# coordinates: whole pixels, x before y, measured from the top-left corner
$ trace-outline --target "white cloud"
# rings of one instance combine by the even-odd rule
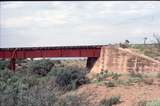
[[[98,20],[98,18],[105,17],[110,20],[111,18],[114,22],[115,21],[120,20],[118,19],[124,18],[124,20],[128,17],[133,17],[142,16],[145,14],[149,14],[153,12],[152,9],[157,8],[160,6],[160,2],[158,6],[156,3],[158,2],[147,2],[143,3],[139,2],[116,2],[112,1],[108,2],[97,2],[99,1],[93,2],[85,2],[79,1],[78,3],[72,2],[44,2],[43,6],[41,1],[36,4],[33,4],[37,2],[27,2],[24,4],[25,2],[18,2],[5,4],[9,6],[2,5],[2,6],[7,8],[24,6],[25,7],[23,8],[28,7],[28,10],[25,11],[30,11],[31,12],[33,14],[28,15],[9,17],[11,19],[7,19],[7,22],[6,21],[6,19],[1,20],[3,24],[3,20],[6,24],[7,23],[7,26],[13,26],[14,24],[12,23],[15,23],[15,28],[16,27],[19,25],[23,25],[18,27],[23,27],[24,26],[28,23],[26,19],[21,17],[31,17],[31,20],[27,20],[30,21],[32,21],[30,26],[33,26],[32,23],[35,24],[35,22],[41,23],[42,26],[44,23],[44,26],[48,25],[48,27],[53,25],[64,24],[68,22],[75,23],[82,23],[88,21],[93,21],[92,19]],[[17,18],[17,20],[21,20],[23,21],[25,19],[26,23],[24,22],[24,25],[19,22],[15,21]],[[36,6],[38,11],[31,11],[33,7],[33,9],[36,10]],[[113,20],[112,17],[116,17],[118,18]],[[45,7],[47,7],[49,6],[51,8],[45,9]],[[9,21],[12,24],[10,25],[9,25]],[[16,12],[20,10],[15,10]],[[14,22],[11,21],[13,20]]]
[[[24,6],[25,2],[20,2],[18,1],[14,2],[16,1],[12,2],[1,2],[0,5],[1,3],[1,8],[6,9],[16,9]]]
[[[155,1],[156,2],[147,1],[149,2],[141,1],[143,2],[129,1],[131,2],[123,1],[110,1],[108,2],[104,1],[98,2],[100,1],[88,1],[66,2],[46,2],[21,2],[1,3],[2,9],[0,23],[2,30],[1,34],[5,35],[8,40],[2,42],[10,42],[9,45],[13,45],[15,43],[10,41],[13,39],[18,42],[23,42],[24,38],[28,38],[27,43],[24,43],[29,45],[39,44],[51,44],[56,45],[60,44],[61,45],[87,43],[101,43],[107,41],[111,42],[113,41],[115,42],[123,39],[130,38],[140,38],[144,36],[153,32],[159,32],[160,22],[160,3]],[[18,36],[19,39],[15,39],[11,37],[11,35]],[[5,28],[5,30],[2,29]],[[4,44],[7,45],[7,43]]]
[[[7,19],[1,20],[1,23],[0,23],[2,27],[7,28],[17,28],[30,27],[35,26],[48,27],[56,25],[59,25],[67,23],[66,17],[65,14],[62,13],[62,14],[52,11],[48,10],[50,11],[44,11],[38,12],[31,16],[19,16],[12,18],[14,17],[10,17]]]
[[[5,20],[1,20],[1,24],[0,22],[1,26],[1,27],[8,28],[12,28],[21,27],[25,27],[29,25],[30,23],[31,25],[31,20],[34,18],[30,17],[25,17],[27,16],[23,17],[25,16],[21,17],[9,18]]]

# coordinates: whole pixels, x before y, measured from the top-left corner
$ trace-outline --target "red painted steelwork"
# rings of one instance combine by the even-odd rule
[[[99,46],[75,46],[59,47],[40,47],[24,48],[1,48],[0,51],[0,58],[23,58],[21,59],[26,58],[32,58],[49,57],[99,57],[101,48],[100,44]]]
[[[41,58],[48,57],[89,57],[94,58],[92,57],[96,58],[100,56],[100,52],[102,45],[98,45],[94,46],[71,46],[55,47],[37,47],[25,48],[27,47],[23,48],[0,48],[0,58],[6,59],[4,58],[9,58],[11,59],[10,64],[10,69],[15,70],[16,66],[15,63],[16,59],[21,58],[19,59],[32,58],[38,58],[43,57]]]

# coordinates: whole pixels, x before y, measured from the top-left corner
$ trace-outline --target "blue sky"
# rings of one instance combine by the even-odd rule
[[[93,45],[100,44],[117,43],[122,42],[127,39],[132,43],[143,43],[143,37],[148,37],[149,38],[148,42],[151,42],[153,32],[154,33],[160,33],[160,2],[156,1],[74,1],[66,1],[30,2],[17,2],[1,2],[0,5],[0,47],[13,47],[36,46],[60,46],[73,45]]]

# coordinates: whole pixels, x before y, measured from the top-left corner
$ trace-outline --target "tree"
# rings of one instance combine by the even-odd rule
[[[153,34],[153,38],[154,37],[156,41],[155,46],[156,47],[160,50],[160,35],[158,34]]]
[[[144,38],[144,46],[146,44],[146,40],[149,38],[145,37]]]

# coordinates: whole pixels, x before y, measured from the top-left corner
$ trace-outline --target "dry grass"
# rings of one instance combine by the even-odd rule
[[[138,74],[132,73],[128,75],[120,75],[116,73],[106,72],[101,73],[96,76],[92,79],[90,84],[86,84],[82,83],[84,78],[85,73],[82,74],[81,72],[85,72],[86,69],[84,68],[86,60],[77,61],[71,60],[73,61],[65,60],[57,62],[53,61],[54,65],[46,75],[42,76],[38,74],[33,74],[28,64],[28,62],[24,68],[23,66],[17,70],[15,74],[11,71],[6,69],[0,69],[0,105],[3,106],[26,106],[30,105],[35,106],[97,106],[101,105],[106,106],[111,103],[118,103],[113,100],[119,101],[120,100],[122,101],[116,106],[132,106],[133,102],[137,103],[143,99],[147,101],[147,102],[160,96],[159,88],[160,86],[159,77],[159,73],[153,74],[154,73],[142,74]],[[62,88],[67,88],[67,85],[76,89],[67,90],[59,89]],[[63,84],[59,88],[58,84]],[[65,95],[72,93],[74,93],[67,96]],[[119,94],[121,98],[117,98]],[[111,96],[116,95],[115,98]],[[57,78],[57,83],[56,81]],[[154,102],[157,103],[159,102]]]

